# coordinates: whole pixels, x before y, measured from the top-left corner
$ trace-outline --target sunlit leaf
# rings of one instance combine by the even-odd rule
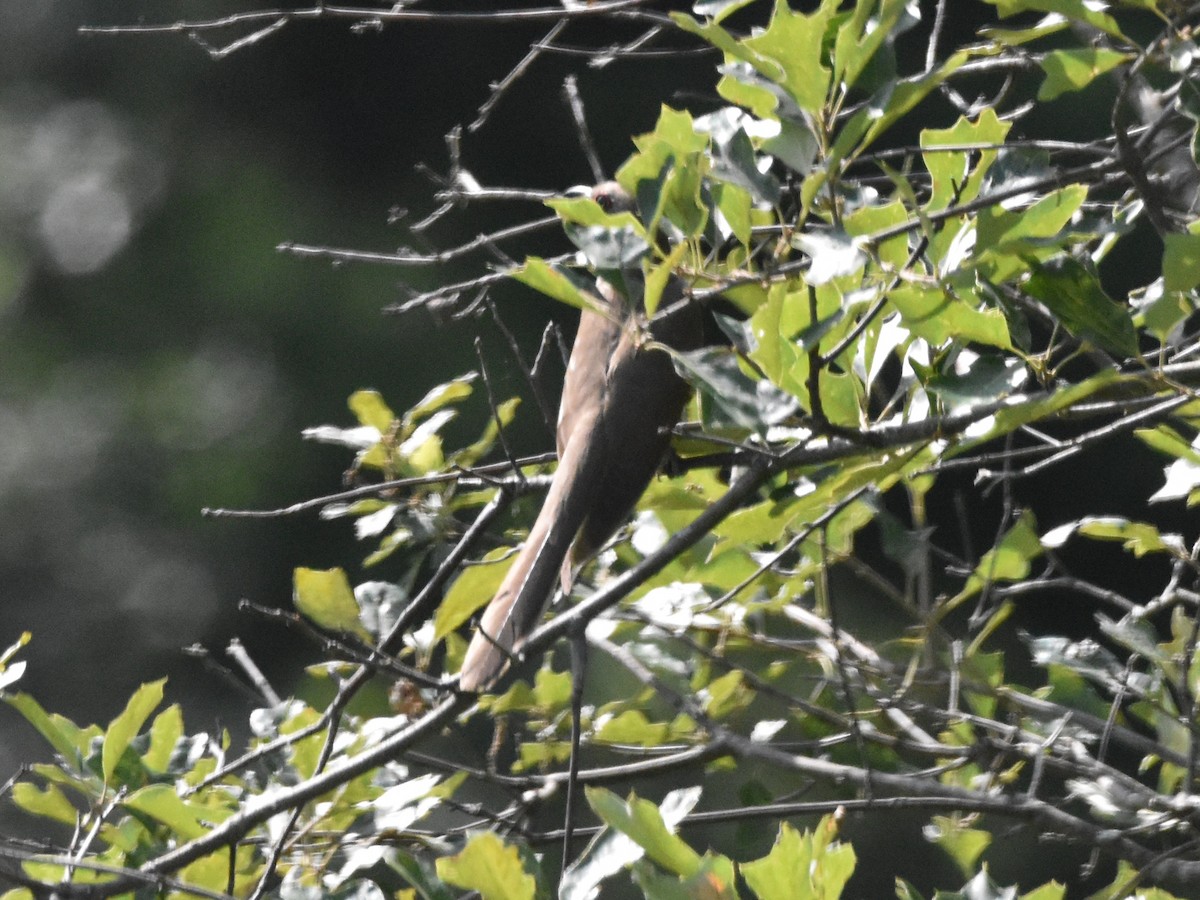
[[[536,883],[533,877],[525,871],[516,848],[505,844],[494,832],[484,832],[471,838],[462,852],[454,856],[439,858],[435,864],[440,878],[452,884],[478,892],[484,900],[531,900],[535,895]]]
[[[523,265],[511,273],[514,279],[554,299],[581,310],[598,309],[601,305],[599,300],[593,295],[588,285],[565,269],[559,268],[544,260],[536,257],[531,257],[526,259]]]
[[[317,570],[300,567],[293,571],[293,601],[298,611],[322,628],[351,633],[366,638],[370,638],[359,618],[359,608],[345,572],[340,567],[327,570]]]
[[[606,825],[624,834],[645,850],[646,854],[660,866],[678,875],[689,877],[699,869],[701,857],[674,833],[654,803],[631,794],[629,801],[623,801],[615,794],[602,788],[588,786],[586,790],[587,800],[592,809]]]
[[[434,618],[435,640],[439,640],[460,627],[477,610],[489,601],[495,593],[515,556],[511,548],[499,548],[492,551],[478,562],[463,569],[446,592]]]
[[[1115,68],[1131,58],[1128,54],[1101,47],[1052,50],[1042,56],[1038,63],[1047,75],[1037,93],[1038,100],[1045,101],[1054,99],[1065,93],[1083,89],[1097,77]]]
[[[26,782],[19,782],[12,786],[11,797],[15,805],[29,813],[63,823],[73,828],[77,825],[81,814],[70,802],[60,789],[52,783],[41,790],[36,786]]]
[[[360,390],[353,393],[347,403],[361,425],[373,428],[382,433],[387,433],[395,419],[395,415],[387,405],[378,391],[370,390]]]

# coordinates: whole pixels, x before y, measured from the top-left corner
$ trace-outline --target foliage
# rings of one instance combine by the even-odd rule
[[[1108,439],[1130,435],[1169,460],[1164,482],[1140,501],[1195,502],[1200,484],[1193,390],[1197,286],[1193,13],[1166,1],[991,0],[1003,22],[915,71],[901,71],[919,9],[905,0],[822,1],[807,13],[746,2],[700,3],[690,14],[641,11],[648,27],[669,28],[678,53],[700,45],[720,50],[715,91],[726,105],[703,115],[667,105],[616,176],[639,199],[640,215],[608,216],[587,198],[551,203],[581,251],[576,257],[527,252],[522,263],[416,296],[405,307],[465,311],[504,276],[577,308],[592,304],[591,271],[640,263],[653,311],[669,276],[683,280],[691,302],[711,305],[730,342],[675,357],[698,393],[671,472],[650,486],[629,536],[606,553],[523,649],[523,665],[490,696],[454,692],[466,624],[500,581],[511,534],[494,546],[498,522],[528,522],[546,460],[489,462],[518,404],[495,397],[486,370],[439,386],[399,416],[373,391],[350,398],[357,426],[314,428],[307,436],[353,449],[354,489],[309,505],[348,519],[371,548],[364,564],[399,574],[353,586],[344,570],[296,570],[294,619],[333,648],[336,661],[313,670],[336,693],[328,705],[278,700],[254,714],[251,747],[235,757],[227,735],[188,734],[177,706],[160,712],[162,682],[145,685],[107,728],[82,728],[16,692],[15,648],[3,657],[5,698],[44,736],[56,755],[10,787],[14,804],[74,834],[58,852],[7,847],[14,896],[57,895],[380,896],[587,897],[619,880],[652,897],[839,897],[861,859],[836,833],[847,818],[916,808],[931,817],[926,834],[963,871],[966,887],[934,896],[1061,898],[1059,884],[997,886],[987,866],[1011,823],[1103,855],[1111,881],[1095,897],[1167,896],[1200,878],[1196,846],[1198,540],[1106,509],[1051,522],[1021,486],[1042,471],[1064,471]],[[1110,102],[1117,133],[1079,142],[1014,137],[1014,122],[1058,98]],[[1070,595],[1102,607],[1087,638],[1013,629],[1024,598]],[[1087,542],[1159,568],[1136,598],[1068,568],[1071,548]],[[549,652],[565,636],[581,637],[594,650],[575,769],[571,759],[572,677]],[[1163,239],[1153,270],[1118,291],[1103,264],[1149,231]],[[749,839],[702,847],[692,825],[774,820],[769,851]],[[482,384],[490,410],[473,443],[449,450],[445,427]],[[975,478],[967,524],[938,522],[938,493],[965,471]],[[488,196],[455,155],[444,209]],[[391,711],[349,705],[374,679],[393,683]],[[545,826],[564,813],[555,793],[582,785],[591,816],[568,804],[566,836]],[[856,581],[870,586],[873,615],[857,616]],[[735,781],[741,802],[699,810],[702,797],[727,798]],[[570,855],[561,875],[546,848],[562,841]],[[983,83],[991,100],[969,103],[960,91]],[[1141,121],[1145,96],[1158,97],[1162,110]],[[971,530],[987,527],[992,543],[974,549]],[[667,773],[687,785],[659,797]],[[471,735],[492,729],[483,755]],[[1043,675],[1017,680],[1028,659]],[[584,821],[599,823],[581,851]],[[924,896],[900,879],[899,897]]]

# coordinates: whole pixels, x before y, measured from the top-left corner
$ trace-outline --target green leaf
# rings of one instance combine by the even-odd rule
[[[477,563],[464,567],[448,590],[434,617],[434,640],[438,641],[457,629],[494,596],[516,555],[512,548],[502,547],[491,551]]]
[[[524,870],[517,849],[505,844],[495,833],[485,832],[471,838],[462,852],[454,856],[439,858],[436,862],[437,873],[440,878],[456,886],[479,892],[484,900],[533,900],[536,889],[535,879]]]
[[[1142,290],[1130,292],[1130,302],[1135,307],[1134,319],[1135,325],[1154,337],[1162,344],[1168,343],[1176,330],[1195,310],[1195,298],[1192,291],[1166,291],[1164,278],[1159,278]],[[1168,241],[1173,235],[1165,235]]]
[[[720,720],[739,710],[744,708],[752,702],[756,693],[746,685],[741,671],[733,670],[709,682],[699,694],[699,698],[706,713],[714,720]]]
[[[1104,13],[1097,11],[1096,6],[1091,0],[985,0],[997,7],[998,14],[1005,18],[1026,11],[1036,11],[1059,14],[1067,18],[1085,23],[1103,31],[1114,38],[1125,39],[1115,19]]]
[[[49,714],[29,695],[23,693],[10,696],[6,695],[3,699],[21,714],[63,758],[73,765],[78,765],[87,754],[92,740],[102,734],[97,726],[90,726],[86,729],[82,729],[69,720],[57,714]]]
[[[359,619],[359,607],[345,572],[340,567],[321,571],[298,566],[293,572],[293,602],[299,612],[322,628],[350,633],[369,640],[369,635]]]
[[[390,429],[395,419],[394,414],[384,401],[381,394],[374,390],[358,390],[351,395],[347,403],[361,425],[375,428],[382,434],[386,434]]]
[[[823,45],[828,27],[836,12],[838,3],[826,0],[810,15],[791,10],[786,2],[778,0],[766,29],[740,43],[751,54],[747,60],[764,75],[781,86],[802,110],[816,117],[820,116],[830,90],[832,75],[830,69],[821,62],[826,56]]]
[[[44,790],[39,790],[35,785],[25,782],[20,782],[12,786],[11,796],[14,803],[20,808],[32,814],[60,822],[72,827],[76,826],[80,818],[80,813],[55,784],[48,784]]]
[[[824,816],[814,832],[805,831],[803,835],[786,822],[781,824],[775,844],[766,857],[740,865],[740,871],[751,890],[762,900],[830,900],[839,897],[856,864],[856,856],[852,846],[830,840],[836,829],[833,816]]]
[[[615,794],[605,789],[590,786],[585,789],[588,803],[606,825],[624,834],[645,850],[646,854],[656,863],[671,872],[684,877],[692,876],[700,867],[702,857],[670,830],[658,808],[654,803],[631,794],[628,802],[622,800]]]
[[[937,348],[952,339],[967,342],[977,342],[1006,349],[1012,349],[1007,322],[1001,310],[990,308],[975,308],[957,293],[936,285],[928,286],[912,283],[899,286],[888,293],[888,301],[899,312],[904,325],[914,334]]]
[[[162,784],[153,784],[142,788],[129,795],[123,802],[124,806],[144,814],[169,827],[176,835],[185,840],[192,840],[201,837],[209,830],[201,821],[197,810],[181,798],[173,786]],[[211,815],[211,811],[205,809],[205,813]]]
[[[701,350],[672,354],[676,369],[706,397],[712,401],[712,413],[720,414],[710,417],[709,424],[729,425],[761,432],[791,412],[791,403],[766,381],[754,381],[743,372],[734,353],[727,348],[705,348]]]
[[[934,833],[932,840],[950,856],[964,876],[969,876],[977,871],[976,865],[979,858],[991,843],[993,838],[990,832],[965,826],[962,821],[950,816],[934,816],[926,833]]]
[[[635,883],[647,900],[693,900],[698,897],[707,900],[736,900],[736,873],[733,862],[729,858],[711,853],[705,853],[696,872],[687,877],[675,877],[644,861],[639,861],[632,866],[632,874]]]
[[[184,733],[184,725],[181,709],[178,704],[173,704],[156,717],[150,728],[150,744],[143,756],[143,762],[148,769],[156,773],[166,773],[175,746]]]
[[[1052,881],[1045,884],[1021,896],[1020,900],[1063,900],[1066,895],[1066,890],[1065,886]],[[1152,898],[1146,896],[1145,900],[1152,900]],[[1168,898],[1160,898],[1160,900],[1168,900]]]
[[[478,376],[474,373],[469,373],[430,389],[422,399],[404,414],[403,420],[407,426],[426,417],[449,404],[462,401],[472,394],[472,383]]]
[[[583,226],[568,222],[565,227],[568,237],[583,253],[592,268],[600,271],[611,270],[623,271],[636,266],[649,252],[649,244],[645,237],[642,225],[629,212],[621,213],[621,218],[631,223],[616,227],[599,225]]]
[[[839,161],[862,152],[898,122],[970,59],[970,52],[960,51],[953,54],[938,67],[929,72],[885,86],[843,128],[830,155],[833,161]]]
[[[896,36],[911,27],[914,22],[908,11],[909,5],[908,0],[881,0],[873,4],[858,3],[852,15],[844,17],[837,34],[833,59],[835,64],[834,78],[840,81],[847,88],[854,87],[863,73],[874,60],[881,49],[892,44]]]
[[[1162,534],[1157,527],[1148,523],[1133,521],[1123,517],[1109,516],[1087,516],[1052,529],[1041,537],[1041,545],[1053,549],[1062,546],[1072,534],[1079,534],[1101,540],[1122,542],[1124,549],[1129,550],[1138,558],[1150,553],[1165,552],[1185,559],[1187,553],[1180,534]]]
[[[1052,100],[1065,93],[1083,89],[1097,77],[1115,68],[1132,57],[1128,54],[1101,47],[1091,48],[1077,48],[1050,51],[1042,57],[1039,64],[1046,73],[1046,77],[1038,91],[1037,98],[1042,101]]]
[[[823,46],[827,30],[837,11],[837,0],[823,0],[819,9],[810,15],[791,11],[786,2],[777,2],[767,28],[748,39],[739,40],[716,23],[701,23],[681,13],[672,13],[671,17],[682,30],[695,34],[725,52],[729,58],[747,64],[769,84],[779,85],[800,109],[817,119],[821,117],[831,85],[831,70],[821,62],[826,56]],[[764,115],[770,109],[769,92],[758,88],[759,102],[750,107],[758,115]],[[729,89],[731,78],[722,80],[723,92]],[[741,83],[755,88],[742,77]]]
[[[488,452],[492,449],[500,433],[501,428],[507,427],[515,417],[521,401],[520,397],[512,397],[498,404],[494,415],[488,417],[483,433],[474,443],[454,453],[451,459],[458,465],[468,468],[473,465]]]
[[[948,207],[952,201],[965,203],[975,199],[979,194],[984,177],[994,161],[1011,127],[1011,123],[999,120],[994,110],[989,107],[981,112],[974,123],[962,117],[949,129],[922,129],[920,140],[923,161],[932,181],[932,193],[925,207],[928,212],[939,211]],[[938,148],[950,146],[967,146],[972,145],[997,145],[997,149],[987,149],[971,152],[959,150],[945,151]],[[976,158],[973,168],[970,162]]]
[[[687,250],[687,244],[681,243],[674,247],[669,255],[659,263],[652,265],[646,263],[644,298],[644,308],[647,316],[652,317],[657,310],[664,291],[673,273],[674,268],[681,262]]]
[[[1134,435],[1152,448],[1173,458],[1184,459],[1191,463],[1200,466],[1200,451],[1182,435],[1168,425],[1161,424],[1151,428],[1135,429]]]
[[[1027,374],[1024,363],[1019,359],[993,354],[976,356],[968,351],[964,351],[959,355],[958,366],[953,374],[936,375],[928,380],[927,388],[938,396],[951,412],[959,408],[968,408],[978,403],[1011,395],[1018,391],[1027,380]]]
[[[1166,291],[1189,291],[1200,284],[1200,234],[1189,234],[1171,233],[1163,236],[1164,248],[1162,267],[1164,282],[1163,286]]]
[[[124,711],[111,722],[105,733],[102,752],[102,768],[105,784],[111,784],[112,776],[122,756],[153,710],[162,702],[164,686],[166,682],[165,678],[141,686],[130,699]]]
[[[635,194],[641,198],[638,188],[641,182],[657,182],[663,180],[665,172],[671,167],[691,158],[697,158],[708,146],[709,140],[707,135],[696,133],[691,115],[685,111],[679,111],[663,105],[654,131],[635,136],[634,143],[639,151],[629,158],[617,172],[617,180],[627,188],[633,188]],[[656,210],[643,207],[640,212],[646,216],[653,216]]]
[[[1074,336],[1123,357],[1137,356],[1138,350],[1136,330],[1128,310],[1115,302],[1105,293],[1096,275],[1072,257],[1060,256],[1043,265],[1033,264],[1033,273],[1026,285],[1027,291],[1041,301]]]
[[[590,291],[590,287],[584,282],[565,270],[561,269],[538,257],[529,257],[521,267],[512,271],[511,277],[553,299],[582,310],[599,310],[603,305]]]
[[[670,738],[670,724],[650,722],[644,713],[639,710],[627,710],[604,722],[597,730],[594,736],[594,741],[607,743],[651,747],[660,746]]]
[[[1043,554],[1044,541],[1039,540],[1036,530],[1036,523],[1033,512],[1026,510],[995,547],[985,553],[959,593],[945,602],[938,612],[940,618],[983,589],[987,584],[999,581],[1020,581],[1029,575],[1031,561]]]
[[[641,859],[645,850],[624,834],[611,828],[603,828],[568,869],[562,880],[559,896],[560,900],[584,900],[596,896],[595,891],[603,881]],[[694,807],[700,796],[699,789],[674,790],[664,798],[660,810],[668,828],[674,828]]]
[[[1008,210],[992,205],[979,212],[977,222],[977,246],[983,253],[993,257],[1021,248],[1025,243],[1055,237],[1078,211],[1087,196],[1087,187],[1075,184],[1050,192],[1026,209]]]

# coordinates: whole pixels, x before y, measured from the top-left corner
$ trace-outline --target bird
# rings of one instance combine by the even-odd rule
[[[633,297],[627,297],[603,276],[597,279],[598,308],[583,311],[564,379],[556,430],[558,464],[540,511],[505,578],[483,612],[460,669],[459,688],[468,692],[491,688],[539,620],[558,583],[569,594],[577,568],[598,552],[622,525],[660,467],[670,443],[670,430],[680,421],[692,388],[676,371],[668,350],[689,351],[703,346],[703,311],[697,303],[683,300],[683,284],[672,276],[658,304],[663,313],[646,321],[640,266],[636,261],[620,278]],[[592,188],[589,195],[608,213],[636,212],[632,196],[617,182],[604,182]]]

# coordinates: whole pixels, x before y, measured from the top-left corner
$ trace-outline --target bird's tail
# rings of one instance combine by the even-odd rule
[[[500,587],[483,613],[479,626],[466,652],[460,674],[460,688],[469,691],[486,690],[499,677],[509,660],[535,626],[560,577],[569,570],[569,549],[593,501],[592,495],[599,480],[594,470],[602,464],[603,448],[587,434],[592,428],[580,428],[564,450],[544,504],[525,542]]]

